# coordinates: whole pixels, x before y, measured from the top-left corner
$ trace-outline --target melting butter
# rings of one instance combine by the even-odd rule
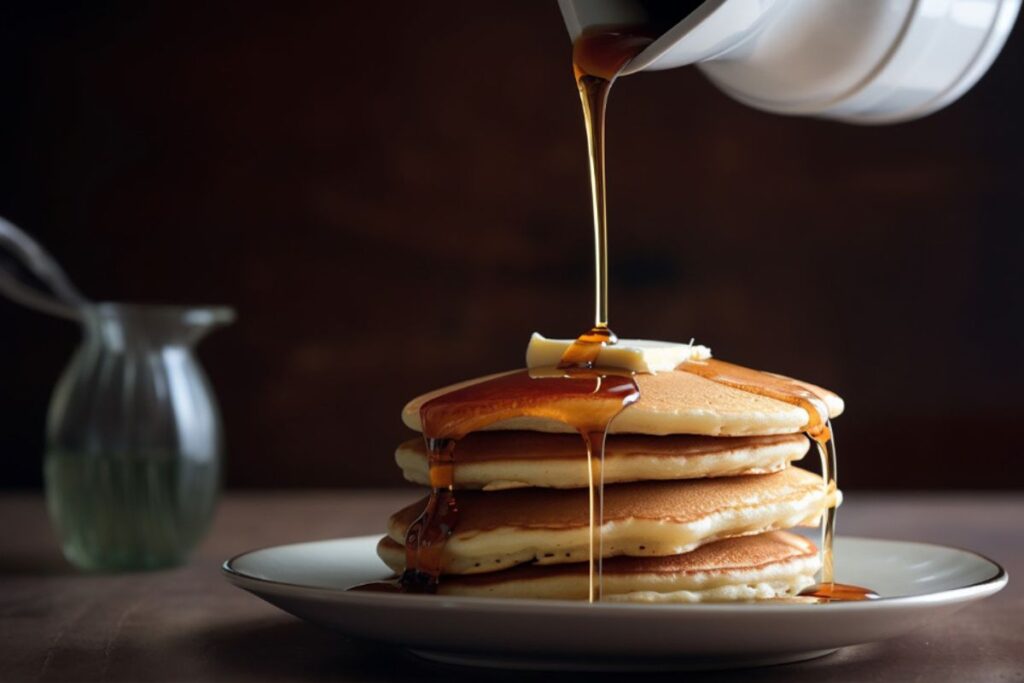
[[[616,344],[604,347],[599,354],[596,363],[599,367],[620,368],[637,373],[650,374],[670,371],[686,360],[708,360],[711,356],[711,349],[701,345],[648,340],[620,339]],[[526,354],[527,368],[555,367],[574,340],[547,338],[535,332],[531,337]]]

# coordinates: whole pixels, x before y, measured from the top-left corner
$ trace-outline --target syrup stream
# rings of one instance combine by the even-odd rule
[[[557,420],[571,426],[581,435],[587,456],[589,496],[589,600],[600,600],[601,588],[604,447],[609,423],[640,395],[631,374],[595,369],[598,353],[607,344],[614,344],[617,338],[608,326],[607,227],[604,158],[604,129],[606,104],[610,87],[621,69],[653,39],[648,36],[600,29],[582,34],[574,43],[573,66],[584,114],[588,140],[595,239],[595,325],[566,350],[558,367],[549,372],[520,372],[499,376],[433,399],[421,407],[420,416],[427,449],[431,492],[426,509],[406,532],[406,571],[401,581],[406,590],[435,591],[443,569],[444,545],[457,526],[458,508],[454,488],[454,466],[457,441],[469,433],[505,419],[530,416]]]
[[[609,319],[608,306],[608,257],[605,152],[605,122],[608,97],[613,83],[623,68],[653,40],[653,36],[633,29],[612,29],[600,27],[583,32],[573,43],[573,70],[582,105],[588,145],[594,231],[595,283],[595,327],[588,335],[599,329],[607,329]]]

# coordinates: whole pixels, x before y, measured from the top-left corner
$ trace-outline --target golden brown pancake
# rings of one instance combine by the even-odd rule
[[[658,437],[623,434],[608,437],[605,448],[604,479],[606,484],[650,480],[669,480],[771,473],[782,470],[792,461],[803,457],[810,444],[803,434],[744,437],[713,437],[689,435],[674,435]],[[456,449],[455,484],[457,488],[496,490],[526,487],[575,488],[588,486],[588,472],[585,446],[578,435],[497,431],[473,433],[461,440]],[[394,457],[407,480],[429,486],[427,454],[423,438],[413,438],[399,446]]]
[[[689,553],[658,557],[615,557],[603,561],[603,593],[605,601],[706,602],[767,599],[793,596],[814,582],[814,575],[820,565],[818,551],[810,541],[789,532],[775,531],[757,535],[726,539],[703,545]],[[586,600],[588,595],[589,571],[587,562],[555,565],[525,564],[501,571],[467,576],[443,576],[438,586],[440,595]],[[393,571],[400,574],[405,568],[404,546],[385,536],[378,545],[378,553]]]
[[[815,523],[823,511],[840,500],[838,491],[826,491],[821,478],[797,467],[771,474],[709,479],[618,484],[605,487],[602,535],[604,556],[663,556],[681,554],[714,540]],[[533,488],[492,492],[460,491],[457,496],[458,518],[456,529],[445,545],[441,566],[444,573],[467,574],[495,571],[526,562],[549,564],[580,562],[590,557],[588,489],[564,490]],[[426,507],[425,498],[394,514],[389,521],[388,536],[403,544],[407,529]]]
[[[635,378],[641,394],[638,401],[624,410],[611,424],[608,433],[656,435],[693,434],[716,436],[734,436],[788,434],[799,432],[809,423],[809,415],[803,408],[771,398],[726,386],[688,372],[673,371],[654,374],[637,374]],[[526,417],[502,421],[485,428],[491,430],[526,430],[546,432],[573,432],[572,428],[562,423],[538,418]],[[491,375],[453,385],[427,393],[412,400],[404,407],[402,417],[405,424],[416,431],[421,431],[419,408],[432,398],[495,376]],[[843,411],[843,401],[838,395],[814,385],[800,382],[824,399],[833,418]]]

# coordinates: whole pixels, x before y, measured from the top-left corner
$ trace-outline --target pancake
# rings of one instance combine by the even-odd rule
[[[654,435],[687,434],[718,436],[735,436],[789,434],[802,431],[809,421],[809,414],[802,408],[779,400],[729,387],[691,373],[678,370],[653,374],[639,374],[635,376],[641,395],[638,401],[623,411],[610,425],[609,433]],[[456,389],[471,385],[498,375],[492,375],[438,389],[415,398],[403,408],[402,421],[413,430],[421,431],[420,407],[431,399]],[[560,422],[530,417],[522,417],[498,422],[485,428],[492,430],[528,430],[544,432],[573,432],[572,428]],[[822,398],[828,406],[830,417],[837,417],[843,411],[843,401],[838,395],[814,385],[800,382]]]
[[[814,576],[820,565],[820,557],[813,543],[790,532],[776,531],[757,535],[727,539],[704,545],[689,553],[664,557],[617,557],[603,561],[603,599],[609,601],[671,602],[715,602],[790,598],[814,583]],[[587,600],[589,571],[587,562],[555,565],[527,564],[497,572],[465,576],[444,576],[438,584],[438,593],[446,595],[486,597]],[[378,545],[378,553],[397,574],[404,570],[404,546],[385,536]]]
[[[610,436],[605,444],[604,479],[606,484],[651,480],[670,480],[768,473],[782,470],[792,461],[802,458],[808,450],[809,440],[801,434],[730,438],[684,435],[655,437],[623,434]],[[490,491],[526,487],[576,488],[588,486],[585,448],[578,435],[503,431],[473,433],[461,440],[456,449],[455,486],[459,488]],[[429,485],[427,454],[423,438],[413,438],[399,446],[394,456],[406,479],[414,483]]]
[[[602,533],[604,556],[664,556],[682,554],[714,540],[816,523],[823,511],[841,499],[838,490],[826,490],[819,476],[795,467],[771,474],[705,479],[618,484],[605,487]],[[589,489],[553,489],[531,488],[492,492],[464,491],[457,494],[458,521],[455,530],[446,542],[441,562],[442,573],[469,574],[497,571],[526,562],[549,564],[580,562],[589,558]],[[403,544],[407,529],[425,509],[426,497],[391,516],[387,536]]]

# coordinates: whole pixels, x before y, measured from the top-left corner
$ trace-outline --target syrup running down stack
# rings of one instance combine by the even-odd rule
[[[833,584],[831,550],[836,506],[841,496],[835,484],[835,453],[830,420],[843,410],[840,397],[811,384],[715,360],[704,346],[618,340],[608,326],[607,233],[604,158],[605,108],[610,87],[625,65],[660,33],[647,28],[600,28],[583,33],[574,43],[574,73],[584,112],[590,157],[595,256],[595,326],[576,340],[559,344],[535,335],[526,354],[528,368],[465,382],[416,398],[403,410],[403,421],[423,436],[400,445],[395,457],[407,480],[430,486],[429,496],[393,514],[377,552],[398,575],[400,590],[456,595],[666,602],[703,602],[803,598],[816,601],[870,598],[870,591]],[[812,442],[821,456],[824,478],[790,465],[804,456]],[[823,549],[786,529],[823,521]]]
[[[430,496],[393,514],[377,551],[408,588],[456,595],[691,602],[791,598],[814,584],[822,562],[814,544],[784,529],[815,524],[839,501],[839,492],[816,475],[791,465],[809,451],[811,427],[842,412],[841,398],[819,387],[713,360],[707,348],[676,345],[686,356],[678,366],[655,372],[601,369],[603,346],[597,343],[591,363],[598,369],[535,367],[449,387],[414,399],[403,411],[404,422],[427,436],[401,444],[395,457],[407,479],[433,487]],[[826,413],[814,416],[785,396],[806,394]],[[624,339],[619,347],[640,346]]]

